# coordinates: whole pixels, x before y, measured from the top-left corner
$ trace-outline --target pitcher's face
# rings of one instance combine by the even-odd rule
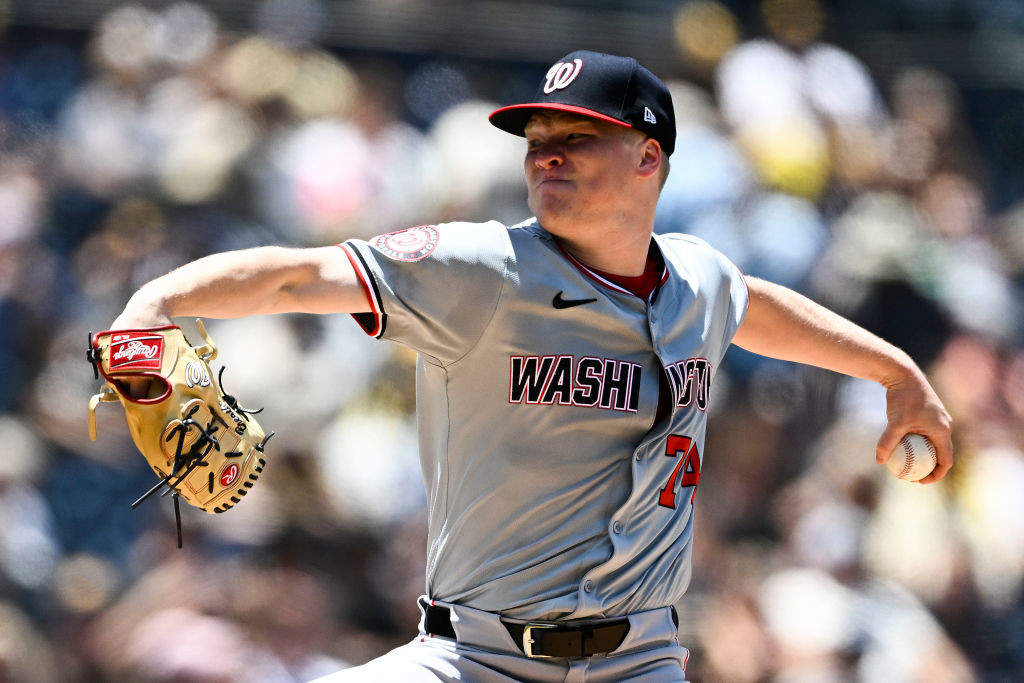
[[[621,203],[630,200],[631,181],[641,160],[641,146],[647,136],[631,128],[574,114],[543,111],[533,115],[525,128],[527,150],[524,167],[528,190],[528,204],[544,228],[554,232],[567,223],[599,222],[608,216],[616,214]]]

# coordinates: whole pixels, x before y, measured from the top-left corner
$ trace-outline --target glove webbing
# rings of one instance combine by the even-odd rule
[[[182,549],[182,531],[180,509],[176,488],[196,467],[209,465],[204,459],[214,447],[220,451],[220,443],[214,435],[221,425],[228,427],[219,416],[211,410],[211,421],[205,427],[193,417],[200,407],[198,403],[185,415],[183,420],[172,428],[165,440],[170,441],[177,433],[178,437],[171,472],[130,505],[134,509],[164,486],[169,487],[160,497],[171,493],[174,507],[177,539],[177,547]],[[222,399],[245,419],[248,420],[247,414],[257,414],[264,409],[248,409],[241,406],[235,397],[222,391]],[[194,427],[198,432],[198,438],[187,451],[183,451],[185,438],[189,430]],[[275,433],[271,430],[255,448],[262,453],[265,445]],[[243,482],[243,489],[238,490],[237,494],[244,497],[253,482]],[[225,453],[225,457],[242,457],[243,451],[231,451]],[[259,458],[255,472],[260,473],[265,465],[265,459]],[[218,375],[218,380],[223,388],[222,379],[226,366],[221,366]],[[213,511],[222,512],[233,506],[226,504]],[[213,485],[213,471],[210,475],[211,492]],[[232,501],[237,503],[239,499],[232,496]],[[183,469],[182,473],[176,477],[175,473]]]

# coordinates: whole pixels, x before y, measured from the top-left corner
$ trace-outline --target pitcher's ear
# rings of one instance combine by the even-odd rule
[[[651,175],[657,174],[664,160],[664,155],[660,145],[654,138],[648,137],[641,143],[641,154],[638,169],[645,177]]]

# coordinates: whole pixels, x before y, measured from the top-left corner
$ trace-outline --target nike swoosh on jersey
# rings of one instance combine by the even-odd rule
[[[553,297],[552,304],[555,309],[564,309],[596,302],[597,298],[575,299],[567,299],[563,298],[563,291],[560,291]]]

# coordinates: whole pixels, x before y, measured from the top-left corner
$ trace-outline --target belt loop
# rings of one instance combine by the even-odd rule
[[[424,631],[429,635],[447,638],[454,640],[456,639],[456,634],[451,619],[451,610],[447,607],[431,604],[421,600],[421,604],[424,611]]]

